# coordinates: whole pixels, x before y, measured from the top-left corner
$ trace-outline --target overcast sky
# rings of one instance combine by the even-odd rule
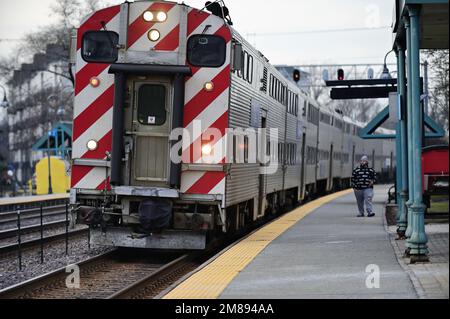
[[[392,40],[391,26],[394,0],[277,0],[272,2],[257,0],[225,0],[236,29],[270,59],[273,64],[382,63],[385,53],[392,48]],[[50,7],[56,0],[0,0],[0,55],[13,54],[12,48],[25,33],[54,21],[50,13]],[[184,0],[187,5],[199,8],[204,5],[205,0]],[[120,4],[124,0],[109,0],[110,3]],[[390,55],[390,62],[394,62],[394,55]],[[346,29],[349,31],[335,31]]]

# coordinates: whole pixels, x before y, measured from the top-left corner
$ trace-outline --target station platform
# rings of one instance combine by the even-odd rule
[[[358,218],[356,204],[353,192],[349,190],[327,196],[302,206],[272,222],[248,236],[221,254],[204,264],[200,269],[184,278],[176,287],[165,295],[165,299],[331,299],[373,299],[422,298],[407,266],[400,261],[399,250],[394,247],[393,236],[386,224],[384,214],[384,207],[387,197],[388,186],[375,187],[374,206],[375,217]],[[379,285],[375,277],[379,269]]]
[[[65,199],[69,199],[70,195],[71,194],[64,193],[66,194],[60,194],[40,195],[26,196],[8,197],[4,197],[0,198],[0,206],[24,204],[46,201]]]

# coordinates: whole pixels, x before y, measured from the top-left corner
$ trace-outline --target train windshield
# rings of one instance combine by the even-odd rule
[[[201,67],[218,67],[222,66],[225,62],[226,54],[226,45],[225,41],[222,37],[211,35],[194,35],[189,38],[188,43],[188,50],[187,54],[189,63],[194,66]]]
[[[166,88],[162,85],[145,84],[140,87],[138,93],[138,120],[140,124],[145,125],[154,125],[159,126],[163,125],[166,121]]]
[[[83,59],[87,62],[102,63],[112,63],[116,61],[118,57],[118,51],[117,47],[119,38],[119,36],[116,32],[106,31],[90,31],[83,34],[82,49],[82,55]]]

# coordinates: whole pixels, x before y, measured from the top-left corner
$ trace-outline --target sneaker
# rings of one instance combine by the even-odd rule
[[[358,214],[357,217],[364,217],[366,215],[362,214]]]
[[[375,213],[370,213],[369,212],[368,217],[374,217],[375,215]]]

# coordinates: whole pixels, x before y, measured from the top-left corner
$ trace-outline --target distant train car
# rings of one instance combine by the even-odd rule
[[[307,197],[350,186],[350,174],[363,154],[372,155],[372,163],[379,174],[390,158],[390,165],[396,165],[390,148],[384,147],[382,141],[364,142],[358,135],[361,128],[358,124],[319,104],[271,65],[266,57],[252,46],[221,17],[174,2],[136,1],[100,10],[89,16],[79,27],[72,55],[76,61],[71,189],[72,221],[91,226],[91,242],[98,245],[166,249],[204,249],[211,240],[253,224],[257,220],[295,204]]]
[[[448,212],[449,210],[448,202],[449,182],[449,145],[435,145],[423,149],[422,154],[422,164],[424,203],[426,204],[429,211],[440,212]]]

